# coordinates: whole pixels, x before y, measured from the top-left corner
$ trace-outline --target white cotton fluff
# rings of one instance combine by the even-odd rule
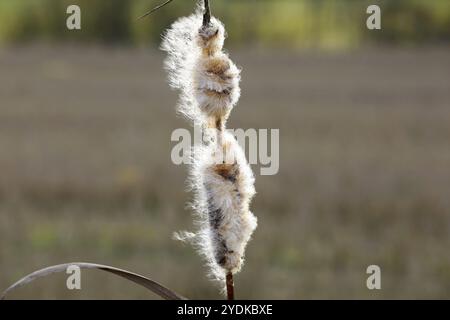
[[[236,273],[241,269],[243,263],[245,248],[251,236],[257,225],[257,219],[249,210],[251,200],[255,193],[253,172],[246,160],[244,153],[233,135],[228,132],[223,132],[222,144],[214,144],[195,148],[195,160],[193,163],[190,180],[195,194],[194,202],[199,224],[199,231],[195,240],[200,252],[206,259],[213,275],[217,279],[222,280],[227,272]]]
[[[202,15],[199,11],[191,16],[181,18],[174,23],[164,35],[161,49],[167,52],[168,56],[165,62],[165,67],[168,72],[171,87],[180,91],[180,100],[178,106],[178,111],[196,124],[205,123],[212,117],[219,116],[223,122],[228,118],[229,113],[240,97],[240,71],[236,66],[222,50],[226,33],[223,25],[220,21],[213,17],[208,27],[202,27]]]
[[[170,85],[180,91],[179,112],[196,125],[207,130],[205,134],[211,138],[208,143],[194,145],[190,177],[190,184],[194,194],[193,207],[197,217],[198,229],[195,233],[176,233],[176,239],[192,242],[206,260],[215,279],[223,281],[228,273],[234,274],[242,268],[246,246],[257,225],[257,219],[250,211],[250,202],[255,193],[253,174],[242,149],[233,135],[225,130],[225,124],[232,109],[240,98],[240,71],[227,55],[222,51],[226,33],[223,24],[213,17],[207,26],[202,25],[202,15],[199,10],[196,14],[177,20],[164,35],[162,49],[169,54],[164,65],[169,74]]]

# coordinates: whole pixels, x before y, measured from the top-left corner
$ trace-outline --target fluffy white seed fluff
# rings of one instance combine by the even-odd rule
[[[219,20],[212,18],[210,25],[202,26],[202,15],[199,10],[197,13],[180,19],[174,23],[164,36],[162,47],[168,54],[165,64],[171,86],[180,91],[179,112],[198,126],[205,128],[210,139],[208,143],[195,145],[193,149],[193,159],[190,174],[190,181],[194,194],[193,206],[197,216],[198,228],[197,233],[178,233],[177,239],[192,241],[206,260],[215,279],[224,280],[226,273],[237,273],[242,267],[246,245],[257,225],[257,219],[250,211],[250,202],[255,193],[253,174],[243,151],[233,135],[225,130],[225,124],[232,109],[240,98],[240,71],[227,55],[222,51],[226,34],[224,26]]]
[[[220,21],[213,17],[208,27],[202,27],[202,16],[199,10],[197,13],[190,16],[181,18],[175,22],[165,34],[161,48],[168,53],[164,68],[168,71],[170,87],[180,90],[180,100],[178,106],[178,111],[196,124],[205,123],[218,116],[222,121],[226,121],[231,110],[240,98],[240,71],[227,55],[222,50],[226,34],[224,26]]]
[[[222,280],[226,272],[237,273],[241,268],[243,263],[245,248],[251,236],[257,225],[257,219],[251,212],[249,207],[251,200],[255,193],[253,173],[245,158],[245,154],[232,134],[225,131],[222,135],[222,144],[212,144],[195,148],[195,160],[192,167],[190,181],[195,193],[194,207],[198,216],[199,228],[195,242],[201,253],[206,259],[215,278]]]

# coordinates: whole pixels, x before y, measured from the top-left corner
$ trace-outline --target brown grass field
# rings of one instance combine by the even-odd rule
[[[259,226],[247,251],[246,266],[236,278],[236,296],[244,299],[379,298],[450,298],[450,48],[394,49],[372,49],[335,53],[234,50],[232,56],[243,69],[242,98],[229,120],[229,128],[280,128],[280,172],[274,176],[256,176],[257,195],[252,208],[259,219]],[[34,45],[0,49],[0,291],[25,274],[48,265],[74,261],[94,262],[116,266],[147,275],[190,298],[222,299],[217,288],[207,278],[201,261],[192,248],[171,240],[173,231],[192,229],[192,219],[184,204],[190,199],[185,190],[186,168],[173,165],[170,159],[172,130],[188,125],[175,114],[176,93],[169,90],[162,66],[164,55],[154,50],[99,47],[56,47]],[[65,289],[65,274],[42,279],[16,292],[11,298],[68,299],[153,299],[152,294],[123,280],[95,271],[85,271],[82,275],[82,290],[75,292]],[[366,268],[373,263],[382,268],[382,290],[372,292],[366,288]]]

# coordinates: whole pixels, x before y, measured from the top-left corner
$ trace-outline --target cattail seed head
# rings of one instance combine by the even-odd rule
[[[178,19],[164,35],[162,49],[168,53],[165,65],[169,75],[169,82],[173,88],[180,90],[179,112],[196,125],[206,130],[206,135],[210,138],[207,143],[198,144],[193,147],[189,181],[194,194],[193,207],[197,217],[198,229],[196,233],[178,233],[176,239],[191,241],[205,258],[214,278],[224,281],[225,275],[238,272],[242,267],[246,245],[257,225],[257,220],[250,210],[250,203],[255,193],[253,174],[242,149],[233,135],[225,130],[225,124],[232,109],[240,98],[240,71],[226,53],[222,51],[226,34],[223,24],[213,16],[208,24],[204,23],[200,11],[190,17]]]
[[[199,221],[199,237],[195,238],[195,243],[199,250],[206,259],[215,278],[222,279],[227,272],[237,273],[241,268],[243,263],[245,247],[257,225],[257,219],[251,212],[249,208],[251,200],[255,194],[253,173],[246,160],[244,152],[232,134],[226,131],[221,134],[222,144],[212,144],[208,146],[198,146],[194,148],[195,156],[192,167],[190,182],[195,195],[194,200],[194,207]]]

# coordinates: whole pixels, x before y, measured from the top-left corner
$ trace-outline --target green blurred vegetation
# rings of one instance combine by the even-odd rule
[[[450,1],[445,0],[273,0],[213,0],[212,4],[214,13],[226,23],[232,45],[255,44],[263,46],[339,48],[352,47],[370,42],[383,43],[416,44],[449,42],[450,36]],[[0,43],[17,43],[29,41],[71,41],[140,44],[159,44],[160,34],[177,17],[188,14],[193,11],[195,1],[175,1],[147,19],[138,21],[137,17],[159,3],[159,1],[143,0],[0,0]],[[78,4],[82,10],[82,30],[78,32],[69,32],[65,27],[66,9],[69,4]],[[382,9],[382,20],[383,30],[370,32],[365,28],[366,9],[369,4],[378,4]]]

